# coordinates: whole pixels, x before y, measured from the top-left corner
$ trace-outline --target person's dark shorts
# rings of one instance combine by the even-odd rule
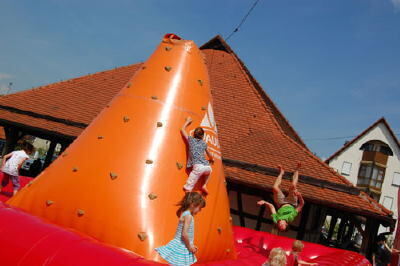
[[[4,187],[8,185],[10,178],[13,185],[13,189],[15,190],[19,190],[20,188],[19,176],[15,176],[11,175],[8,174],[3,172],[3,179],[1,183],[2,187]]]

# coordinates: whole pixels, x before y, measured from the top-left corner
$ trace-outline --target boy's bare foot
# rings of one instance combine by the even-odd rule
[[[205,185],[204,185],[201,190],[203,195],[206,196],[208,195],[208,190]]]
[[[283,165],[278,165],[278,169],[280,173],[284,172],[284,170],[282,166]]]

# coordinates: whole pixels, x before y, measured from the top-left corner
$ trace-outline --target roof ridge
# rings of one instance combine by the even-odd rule
[[[350,141],[344,145],[334,153],[327,159],[324,161],[327,163],[335,157],[339,155],[345,150],[370,131],[374,128],[380,123],[383,123],[387,128],[392,137],[395,141],[398,146],[399,150],[400,148],[400,143],[390,126],[384,117],[381,117],[371,125],[354,138]]]
[[[142,62],[138,62],[140,63],[136,63],[128,65],[117,67],[111,69],[99,71],[97,72],[91,73],[77,77],[63,80],[56,82],[38,86],[27,89],[10,94],[4,95],[0,95],[0,100],[6,98],[13,97],[11,96],[25,94],[34,90],[37,90],[46,88],[64,83],[68,83],[73,82],[77,80],[85,78],[89,76],[96,76],[102,74],[106,72],[110,72],[115,70],[125,68],[132,67],[136,65],[140,65],[144,63]]]
[[[226,51],[232,54],[234,59],[236,60],[242,72],[244,72],[246,79],[249,83],[252,86],[260,93],[261,98],[263,102],[269,101],[272,108],[272,112],[276,111],[280,118],[284,120],[284,122],[292,132],[297,141],[301,143],[303,146],[307,147],[306,145],[294,128],[291,125],[287,119],[283,114],[278,107],[262,88],[262,87],[258,82],[253,76],[244,63],[236,54],[233,50],[225,41],[220,35],[216,35],[216,36],[206,43],[201,46],[201,49],[212,49],[211,43],[215,41],[219,41]],[[277,126],[283,130],[281,125],[278,122]]]

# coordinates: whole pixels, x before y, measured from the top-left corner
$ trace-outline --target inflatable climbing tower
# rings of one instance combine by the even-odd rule
[[[162,261],[154,250],[155,247],[164,245],[173,238],[178,222],[175,205],[184,195],[182,188],[188,175],[185,165],[187,156],[186,145],[179,131],[187,116],[194,118],[189,130],[201,125],[205,130],[205,140],[214,155],[215,161],[208,188],[207,206],[195,218],[195,243],[199,249],[198,258],[199,262],[233,259],[237,256],[233,247],[233,237],[229,212],[229,206],[221,159],[221,154],[213,111],[208,74],[202,54],[194,42],[181,39],[175,35],[170,34],[165,36],[161,43],[153,54],[141,68],[98,116],[55,162],[38,177],[7,202],[11,205],[20,208],[26,212],[45,219],[64,228],[70,228],[114,246],[132,251],[150,260]]]

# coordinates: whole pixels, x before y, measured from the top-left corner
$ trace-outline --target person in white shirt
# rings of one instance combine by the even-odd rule
[[[3,173],[3,179],[0,186],[0,192],[3,187],[8,185],[10,178],[13,185],[13,195],[15,195],[20,188],[19,175],[19,170],[23,164],[29,157],[32,153],[34,149],[33,145],[30,143],[25,141],[22,145],[22,150],[14,151],[4,156],[3,158],[1,170]]]

